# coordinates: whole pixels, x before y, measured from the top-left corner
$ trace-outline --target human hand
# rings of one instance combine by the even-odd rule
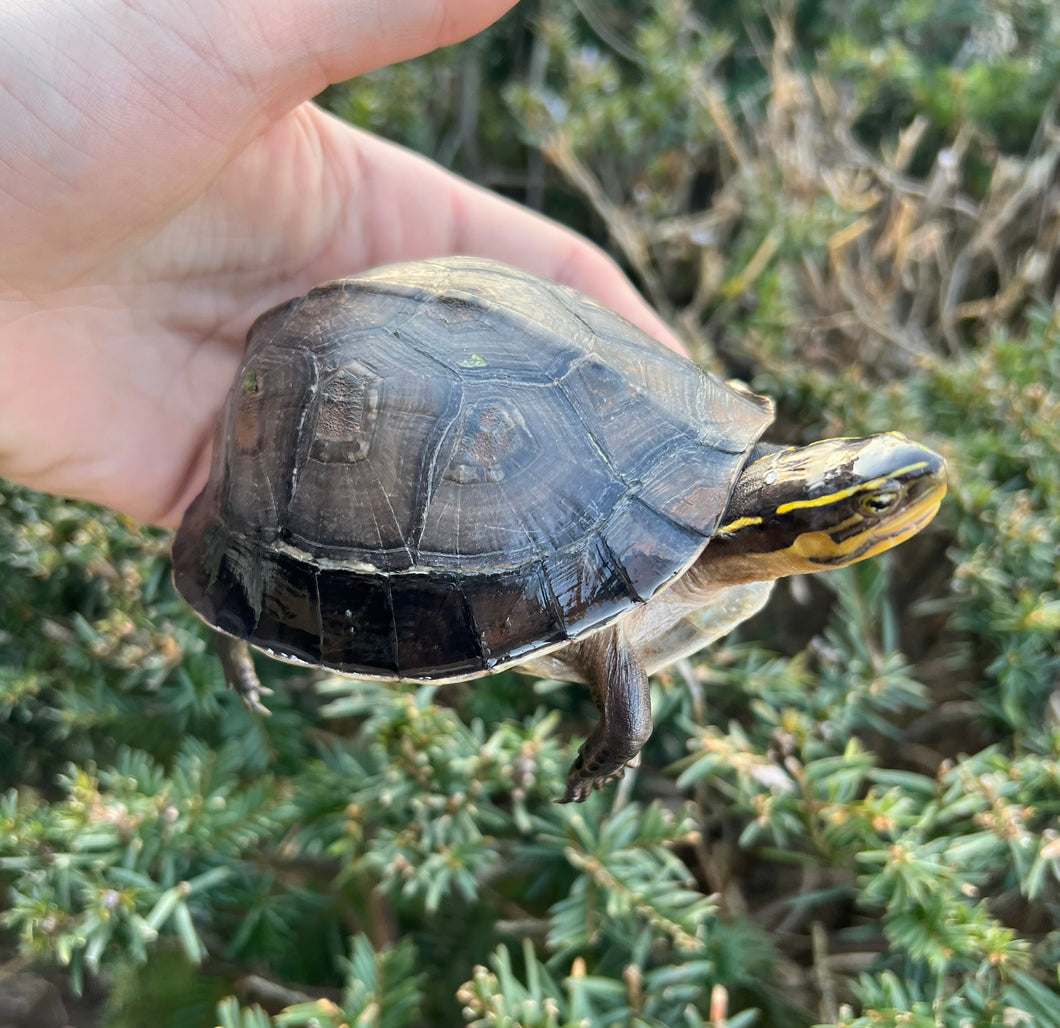
[[[453,176],[423,158],[337,121],[307,100],[327,84],[464,39],[500,16],[513,0],[194,0],[174,4],[111,0],[89,5],[39,0],[0,13],[0,216],[0,474],[38,489],[106,504],[144,521],[173,526],[207,478],[214,420],[237,364],[249,324],[259,312],[320,282],[392,261],[447,253],[474,253],[507,261],[582,289],[676,348],[676,340],[605,255],[579,236]]]

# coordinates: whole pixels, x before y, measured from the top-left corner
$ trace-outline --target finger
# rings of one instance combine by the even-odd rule
[[[426,158],[344,124],[315,107],[307,112],[316,123],[341,195],[350,199],[340,207],[346,220],[337,224],[332,246],[309,272],[318,279],[340,277],[375,265],[428,256],[463,253],[491,257],[572,286],[594,297],[673,349],[684,353],[680,340],[642,298],[612,259],[583,237],[549,219],[453,175]]]

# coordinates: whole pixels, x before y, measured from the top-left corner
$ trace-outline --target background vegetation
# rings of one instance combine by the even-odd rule
[[[653,687],[658,726],[639,774],[576,810],[555,805],[572,751],[594,718],[585,689],[511,676],[449,689],[366,686],[260,662],[275,691],[271,720],[252,719],[226,691],[203,630],[171,589],[165,536],[94,509],[4,486],[0,490],[0,1021],[22,1026],[425,1026],[915,1026],[1060,1026],[1060,441],[1060,320],[1053,308],[1060,274],[1059,8],[1049,0],[806,0],[784,3],[672,0],[527,0],[491,31],[463,46],[332,89],[321,100],[335,111],[575,225],[612,250],[703,362],[778,399],[778,437],[794,441],[898,428],[939,448],[951,463],[953,488],[934,527],[892,555],[844,573],[782,584],[767,612],[708,654],[659,676]]]

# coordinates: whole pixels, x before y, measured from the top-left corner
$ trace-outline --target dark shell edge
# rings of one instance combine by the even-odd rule
[[[592,597],[582,596],[581,618],[574,618],[549,581],[546,568],[536,562],[489,572],[420,571],[391,575],[308,562],[265,544],[254,545],[228,530],[212,512],[209,491],[204,491],[192,506],[173,543],[174,585],[206,623],[226,634],[243,639],[274,658],[363,678],[441,682],[465,680],[500,671],[558,648],[609,625],[679,577],[696,558],[708,540],[684,549],[685,559],[677,564],[655,555],[651,585],[642,577],[640,593],[632,591],[627,575],[611,573],[608,581],[598,581]],[[598,540],[586,542],[580,562],[590,566],[607,557]],[[553,567],[574,566],[574,554],[554,554]],[[586,592],[581,578],[571,588]],[[521,628],[515,635],[508,628],[513,622]]]

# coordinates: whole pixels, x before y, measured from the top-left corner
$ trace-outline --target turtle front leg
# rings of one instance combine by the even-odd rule
[[[248,644],[244,640],[236,638],[219,631],[214,631],[214,646],[220,660],[226,682],[230,688],[238,694],[247,708],[252,711],[268,716],[270,712],[261,700],[261,695],[270,695],[272,690],[262,685],[256,673]]]
[[[582,802],[594,791],[623,776],[627,766],[637,766],[642,748],[650,736],[653,728],[648,677],[637,657],[625,642],[620,628],[616,626],[593,635],[578,645],[577,660],[602,718],[581,747],[569,773],[567,789],[561,803]]]

